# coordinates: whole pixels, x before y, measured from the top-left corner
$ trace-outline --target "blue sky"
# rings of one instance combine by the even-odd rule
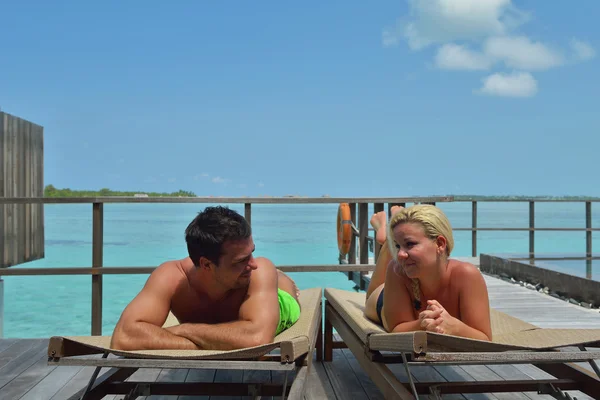
[[[69,188],[161,191],[190,190],[201,196],[252,196],[269,195],[396,196],[457,194],[600,195],[595,159],[600,146],[598,101],[600,28],[595,17],[600,14],[600,1],[591,1],[430,0],[290,2],[114,1],[26,1],[1,3],[0,109],[45,126],[45,183]]]

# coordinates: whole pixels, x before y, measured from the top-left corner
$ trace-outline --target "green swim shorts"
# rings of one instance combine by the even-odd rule
[[[280,317],[278,326],[276,331],[276,335],[289,328],[296,323],[299,318],[300,314],[300,307],[296,299],[284,290],[278,289],[278,297],[280,313]]]

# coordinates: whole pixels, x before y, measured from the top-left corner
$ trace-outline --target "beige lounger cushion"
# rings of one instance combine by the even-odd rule
[[[317,314],[322,312],[321,308],[322,288],[312,288],[300,291],[301,314],[299,320],[292,326],[275,337],[273,342],[265,345],[241,349],[224,351],[206,350],[157,350],[123,351],[110,349],[111,336],[69,336],[65,337],[55,336],[50,339],[48,350],[48,357],[62,357],[97,353],[107,351],[118,356],[140,358],[167,358],[190,359],[248,359],[260,357],[277,348],[281,348],[281,354],[286,354],[291,361],[308,352],[311,344],[314,339],[315,325],[320,319]],[[171,326],[179,323],[171,314],[163,326]]]
[[[483,341],[427,332],[387,333],[382,326],[371,321],[364,315],[366,293],[328,288],[325,291],[325,298],[340,315],[343,320],[354,332],[371,350],[412,351],[419,348],[423,351],[495,351],[518,350],[540,350],[600,342],[600,329],[543,329],[491,308],[492,336],[493,342]]]

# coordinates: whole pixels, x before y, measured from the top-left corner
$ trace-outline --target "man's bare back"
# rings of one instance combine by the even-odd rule
[[[189,257],[178,261],[170,261],[162,264],[151,274],[142,290],[123,311],[112,336],[111,348],[127,350],[158,349],[215,349],[224,350],[256,346],[272,342],[275,335],[295,323],[300,313],[297,287],[291,279],[276,268],[272,262],[265,258],[254,258],[253,253],[255,248],[250,228],[244,218],[235,212],[223,207],[208,207],[191,222],[186,231]],[[163,328],[170,311],[179,319],[180,325]]]

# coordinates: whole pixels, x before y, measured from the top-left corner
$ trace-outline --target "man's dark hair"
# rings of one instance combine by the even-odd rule
[[[196,216],[186,229],[185,236],[189,255],[195,266],[199,266],[200,257],[205,257],[214,263],[218,265],[219,259],[222,254],[222,247],[225,242],[229,240],[237,240],[246,239],[251,236],[251,228],[246,219],[235,211],[225,207],[219,206],[214,207],[207,207]]]

